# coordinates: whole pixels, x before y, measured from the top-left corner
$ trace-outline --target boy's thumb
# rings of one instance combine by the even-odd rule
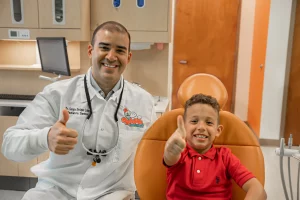
[[[66,124],[69,119],[69,114],[68,110],[64,108],[62,111],[62,117],[59,121],[63,124],[66,125]]]
[[[180,114],[177,118],[177,124],[178,130],[182,138],[186,138],[186,131],[184,126],[184,122],[182,117]]]

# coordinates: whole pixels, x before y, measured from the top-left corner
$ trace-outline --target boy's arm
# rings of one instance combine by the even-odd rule
[[[245,192],[247,193],[245,199],[246,200],[265,200],[267,199],[267,195],[263,187],[259,181],[255,178],[252,178],[246,182],[242,187]]]
[[[233,154],[232,154],[230,149],[226,148],[224,148],[225,154],[224,152],[225,157],[224,161],[230,176],[237,184],[239,186],[247,193],[245,199],[246,200],[265,200],[266,198],[266,194],[262,185],[261,184],[254,176],[245,166],[241,164],[240,160]]]
[[[186,130],[185,132],[184,124],[182,116],[178,116],[177,121],[177,129],[168,140],[166,143],[164,151],[164,161],[167,166],[172,166],[178,162],[180,158],[181,154],[181,152],[185,149],[186,145],[185,139],[186,135]]]

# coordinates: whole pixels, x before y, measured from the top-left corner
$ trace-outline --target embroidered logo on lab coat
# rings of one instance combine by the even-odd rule
[[[75,108],[71,107],[67,106],[69,107],[65,107],[68,111],[70,115],[87,115],[85,116],[89,115],[90,110],[85,108]]]
[[[129,110],[125,107],[123,110],[124,114],[124,117],[121,118],[122,123],[131,127],[136,127],[143,128],[144,126],[144,124],[142,120],[142,117],[137,115],[136,113]]]

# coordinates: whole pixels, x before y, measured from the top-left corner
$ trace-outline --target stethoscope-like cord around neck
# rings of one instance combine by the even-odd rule
[[[91,101],[87,85],[86,74],[84,77],[84,85],[86,97],[88,105],[90,111],[88,116],[87,117],[88,121],[89,120],[92,114],[92,108]],[[124,89],[124,78],[123,80],[123,84],[120,96],[119,101],[117,105],[117,107],[115,111],[114,116],[115,122],[118,122],[117,114],[121,103]]]
[[[85,127],[87,122],[90,118],[92,114],[92,107],[89,93],[87,85],[86,75],[85,74],[84,80],[84,84],[85,92],[88,104],[88,106],[90,110],[89,114],[86,119],[83,126],[82,131],[82,138],[81,140],[82,146],[86,151],[92,155],[100,155],[104,156],[110,153],[117,145],[119,137],[119,130],[117,130],[118,135],[117,137],[117,141],[113,148],[108,151],[105,151],[105,153],[95,153],[90,151],[90,150],[86,148],[83,142],[84,132]],[[117,107],[114,114],[114,118],[117,125],[117,129],[119,129],[118,125],[118,121],[117,114],[120,107],[120,106],[122,99],[125,83],[124,78],[123,80],[123,84],[121,92],[119,99],[119,101],[117,105]]]
[[[87,85],[86,74],[84,77],[84,83],[85,93],[89,109],[90,110],[88,116],[87,115],[87,120],[89,120],[92,114],[92,109],[90,97]]]

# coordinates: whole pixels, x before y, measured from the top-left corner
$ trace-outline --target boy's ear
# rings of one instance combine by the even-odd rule
[[[223,126],[222,125],[218,125],[216,137],[219,137],[221,134],[223,130]]]

